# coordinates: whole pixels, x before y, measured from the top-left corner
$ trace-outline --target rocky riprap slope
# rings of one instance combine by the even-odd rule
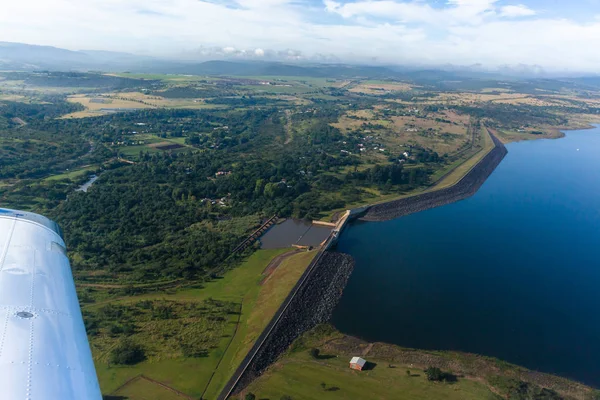
[[[352,257],[346,254],[326,251],[323,255],[309,276],[298,290],[286,309],[277,313],[283,313],[271,332],[267,334],[269,326],[265,332],[267,338],[242,374],[240,379],[235,386],[233,393],[237,393],[259,376],[282,354],[286,351],[293,341],[305,332],[317,325],[328,321],[341,296],[343,290],[354,267],[354,261]],[[241,365],[247,364],[247,358]],[[256,342],[260,343],[262,337]],[[277,319],[277,314],[273,319]]]

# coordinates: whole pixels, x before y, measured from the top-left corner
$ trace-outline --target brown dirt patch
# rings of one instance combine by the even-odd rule
[[[183,145],[176,143],[166,141],[155,143],[154,143],[146,145],[149,147],[164,151],[169,150],[178,149],[184,147]]]

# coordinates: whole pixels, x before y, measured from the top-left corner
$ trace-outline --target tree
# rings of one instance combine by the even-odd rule
[[[318,359],[319,358],[320,350],[316,348],[312,348],[310,351],[311,356],[316,359]]]
[[[250,392],[245,395],[245,400],[255,400],[256,398],[256,396],[251,392]]]
[[[112,364],[123,365],[133,365],[138,363],[142,361],[146,358],[144,348],[140,345],[136,343],[131,340],[126,338],[121,340],[117,345],[111,352],[110,361]]]
[[[439,368],[435,367],[429,367],[424,371],[429,381],[442,381],[444,378],[444,373]]]

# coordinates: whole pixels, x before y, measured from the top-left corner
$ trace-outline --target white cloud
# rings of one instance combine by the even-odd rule
[[[504,17],[514,18],[532,16],[537,14],[536,11],[524,5],[520,4],[521,5],[509,5],[505,6],[500,9],[500,15]]]
[[[427,4],[419,3],[410,3],[396,2],[391,0],[367,1],[361,1],[343,4],[330,0],[325,0],[326,10],[340,15],[345,18],[349,18],[359,16],[367,16],[390,19],[394,19],[403,22],[415,22],[436,23],[442,14]]]
[[[100,49],[156,54],[215,54],[256,57],[278,57],[293,60],[315,57],[321,59],[364,62],[376,59],[382,63],[417,64],[466,64],[481,63],[488,65],[519,64],[538,64],[548,68],[596,71],[600,61],[600,53],[591,51],[600,40],[600,20],[580,21],[547,17],[547,13],[537,14],[525,5],[493,0],[449,0],[435,7],[422,0],[362,0],[346,3],[341,0],[324,0],[320,7],[307,0],[129,0],[20,0],[3,2],[0,14],[0,40],[50,45],[74,49]],[[600,14],[600,10],[590,10],[589,15]]]

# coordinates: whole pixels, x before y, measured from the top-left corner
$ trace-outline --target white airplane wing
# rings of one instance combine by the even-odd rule
[[[101,400],[102,398],[84,325],[64,242],[57,224],[42,216],[36,214],[4,209],[0,209],[0,397],[5,400]]]

